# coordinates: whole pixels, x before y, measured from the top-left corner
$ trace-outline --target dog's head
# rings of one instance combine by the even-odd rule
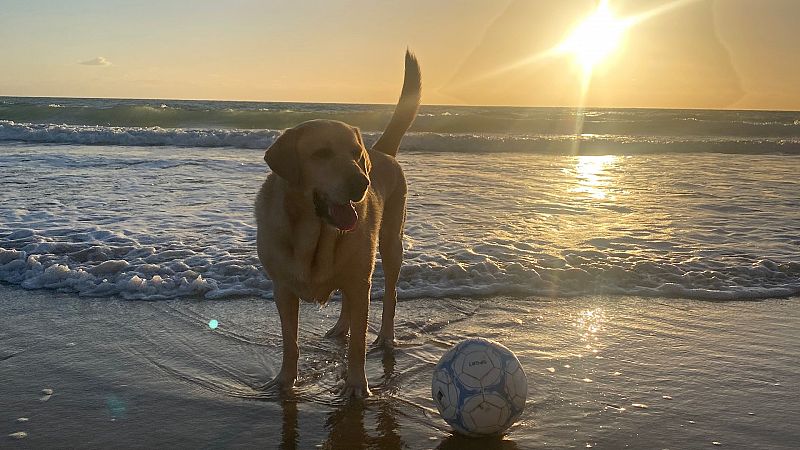
[[[286,180],[293,188],[312,193],[316,214],[340,230],[349,231],[355,228],[358,218],[354,205],[365,198],[370,182],[369,175],[371,164],[360,133],[358,129],[342,122],[327,120],[312,120],[285,131],[266,151],[264,159],[275,174]]]

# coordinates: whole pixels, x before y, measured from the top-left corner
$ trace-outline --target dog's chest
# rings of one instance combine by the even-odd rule
[[[342,235],[334,229],[317,223],[308,225],[315,230],[306,229],[302,230],[298,229],[297,237],[294,241],[293,258],[297,269],[292,276],[295,291],[301,299],[324,303],[338,286],[336,282],[337,252]]]

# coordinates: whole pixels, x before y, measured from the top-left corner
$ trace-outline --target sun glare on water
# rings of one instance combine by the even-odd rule
[[[576,157],[576,163],[574,171],[576,186],[570,191],[587,195],[594,200],[613,200],[608,194],[608,186],[612,178],[607,170],[617,162],[617,157],[614,155],[582,155]]]
[[[614,52],[619,46],[629,25],[627,21],[615,17],[608,5],[608,1],[602,1],[594,13],[581,22],[569,35],[558,48],[559,53],[572,54],[580,65],[585,73],[590,73],[594,67]]]

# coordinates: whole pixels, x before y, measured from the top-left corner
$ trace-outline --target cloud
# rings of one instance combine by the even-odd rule
[[[101,56],[98,56],[98,57],[88,60],[80,62],[79,64],[83,65],[98,66],[109,66],[113,64],[110,61],[105,58]]]

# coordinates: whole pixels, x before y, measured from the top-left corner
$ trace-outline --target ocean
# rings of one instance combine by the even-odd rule
[[[518,296],[566,297],[591,294],[733,300],[800,295],[800,113],[794,112],[424,106],[398,155],[410,182],[404,263],[398,289],[400,298]],[[272,297],[272,283],[264,276],[255,252],[254,197],[268,171],[262,153],[284,128],[312,118],[340,119],[361,127],[368,142],[376,140],[394,108],[390,105],[363,105],[213,101],[0,97],[0,281],[26,289],[52,289],[87,296],[119,296],[126,299]],[[374,277],[373,298],[383,295],[380,262]]]
[[[282,338],[270,280],[263,274],[255,249],[254,198],[268,171],[262,154],[283,128],[311,118],[338,118],[362,127],[367,142],[374,142],[392,112],[391,105],[365,105],[0,97],[0,400],[0,435],[23,436],[28,447],[173,447],[525,449],[534,448],[795,448],[798,443],[800,322],[800,112],[425,106],[398,154],[410,185],[394,350],[369,349],[365,369],[374,396],[363,402],[349,402],[338,395],[346,362],[346,342],[323,337],[338,317],[341,303],[301,304],[299,378],[291,395],[261,389],[280,369]],[[431,401],[431,374],[436,361],[453,345],[470,336],[494,339],[516,352],[530,385],[525,413],[504,437],[475,441],[452,434]],[[368,342],[379,328],[383,276],[379,262],[374,276]]]

